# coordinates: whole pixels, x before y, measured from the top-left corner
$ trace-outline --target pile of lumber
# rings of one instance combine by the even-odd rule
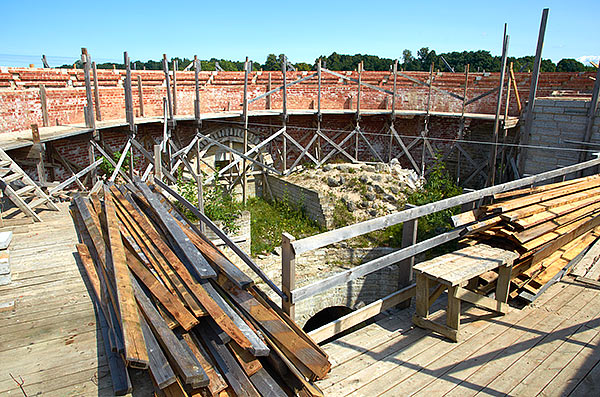
[[[517,252],[521,255],[514,263],[511,280],[511,297],[520,296],[531,300],[538,296],[550,281],[554,281],[563,274],[580,259],[584,252],[600,235],[600,175],[593,176],[507,192],[494,195],[495,202],[475,210],[460,214],[452,219],[457,227],[465,224],[471,243],[483,241]],[[493,271],[480,277],[478,288],[483,292],[491,291],[497,276]]]
[[[76,196],[72,202],[71,213],[80,237],[77,249],[88,279],[106,349],[115,394],[124,394],[132,391],[128,370],[146,370],[153,382],[157,395],[178,396],[283,396],[287,395],[318,396],[323,394],[312,382],[326,376],[330,368],[327,355],[238,268],[168,201],[158,188],[138,181],[133,185],[104,185],[100,193],[87,198]]]

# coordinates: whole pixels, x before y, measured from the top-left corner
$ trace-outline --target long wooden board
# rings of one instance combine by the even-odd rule
[[[208,385],[209,380],[198,361],[194,356],[181,346],[180,341],[173,332],[166,324],[150,300],[145,294],[137,282],[133,279],[133,287],[135,291],[135,298],[139,306],[149,325],[165,353],[169,358],[170,362],[175,368],[186,384],[190,384],[194,387],[203,387]]]
[[[125,359],[128,365],[137,368],[148,369],[149,359],[141,327],[140,320],[135,301],[130,274],[127,266],[124,247],[122,241],[114,205],[109,189],[105,185],[104,190],[104,203],[110,248],[110,257],[113,265],[114,277],[114,281],[116,288],[118,304],[125,347]]]
[[[290,356],[294,357],[308,369],[318,378],[324,378],[329,371],[331,366],[327,358],[298,335],[280,318],[261,304],[250,294],[246,291],[238,288],[231,283],[224,285],[227,291],[235,302],[255,321],[268,336],[276,342],[282,350],[289,352]]]

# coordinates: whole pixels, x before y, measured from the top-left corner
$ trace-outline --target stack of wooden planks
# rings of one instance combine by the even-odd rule
[[[520,256],[514,264],[511,277],[511,297],[519,296],[532,300],[540,294],[549,282],[559,277],[581,257],[586,249],[600,237],[600,175],[496,194],[494,203],[453,217],[455,226],[465,226],[471,243],[485,241],[489,244],[495,244],[501,247],[515,250]],[[482,275],[479,280],[478,287],[482,292],[491,291],[498,275],[493,272]]]
[[[321,396],[322,392],[311,382],[325,377],[331,367],[327,355],[242,272],[166,199],[156,187],[138,181],[133,185],[104,185],[101,193],[87,198],[75,196],[70,210],[81,240],[77,249],[88,279],[105,345],[115,394],[124,394],[132,391],[128,369],[148,370],[158,395],[175,396]]]

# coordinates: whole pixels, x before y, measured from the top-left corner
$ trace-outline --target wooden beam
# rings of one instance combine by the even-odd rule
[[[244,80],[243,103],[243,121],[244,125],[243,136],[243,152],[246,153],[248,152],[248,73],[249,75],[248,66],[248,57],[246,57],[246,61],[244,64]],[[242,162],[242,202],[245,206],[247,202],[248,191],[247,184],[247,160],[244,158]]]
[[[275,312],[264,306],[249,293],[236,287],[231,282],[225,282],[224,287],[231,297],[243,311],[256,321],[257,324],[266,335],[269,338],[274,341],[279,349],[289,352],[288,356],[296,359],[299,364],[306,367],[305,376],[312,378],[311,374],[315,375],[319,378],[324,378],[329,371],[331,365],[327,359],[320,351],[315,349],[307,342],[290,328],[282,319],[277,316]]]
[[[112,264],[114,275],[114,284],[116,288],[117,298],[125,347],[125,359],[128,365],[137,368],[144,369],[148,367],[149,360],[142,331],[138,312],[134,304],[134,294],[132,286],[132,282],[126,261],[125,252],[121,238],[116,212],[108,186],[104,186],[104,206],[108,235],[108,241],[110,245],[110,257]]]
[[[177,296],[173,294],[161,283],[157,277],[152,274],[139,260],[132,257],[128,256],[127,264],[131,270],[149,290],[152,294],[174,318],[181,327],[187,331],[198,324],[198,320],[192,313],[187,310]]]
[[[168,186],[155,178],[154,180],[156,184],[163,189],[189,210],[204,223],[220,238],[236,253],[245,264],[251,269],[275,292],[284,299],[286,296],[251,259],[246,253],[242,250],[205,215],[199,211],[196,207]]]
[[[44,162],[45,152],[43,144],[41,142],[40,136],[39,129],[37,124],[31,124],[32,136],[34,147],[35,156],[35,160],[39,184],[42,186],[46,183],[46,178]]]
[[[60,191],[69,185],[74,182],[78,182],[81,188],[79,178],[89,172],[96,169],[103,161],[101,158],[93,163],[67,179],[58,185],[49,190],[48,194],[51,195],[55,193]]]
[[[173,92],[173,114],[176,115],[178,110],[177,105],[177,79],[176,74],[178,67],[178,61],[174,59],[172,63],[173,69],[173,78],[172,82]]]
[[[371,303],[317,329],[312,331],[308,335],[317,343],[322,342],[375,316],[397,305],[406,301],[415,296],[416,286],[417,285],[413,284]]]
[[[166,209],[156,196],[145,183],[139,182],[134,183],[141,191],[146,199],[158,216],[158,218],[162,224],[169,233],[173,239],[173,243],[181,250],[184,262],[191,268],[192,268],[199,278],[211,278],[216,277],[216,273],[196,248],[187,237],[176,221]]]
[[[163,389],[176,382],[177,379],[169,363],[146,321],[141,315],[140,317],[140,321],[149,354],[149,369],[153,379],[159,389]]]
[[[100,105],[99,90],[99,85],[98,81],[96,63],[92,61],[92,68],[94,84],[94,96],[95,108],[96,118],[98,121],[102,121]]]
[[[93,115],[93,110],[94,104],[92,98],[92,93],[90,75],[91,60],[86,48],[82,48],[82,52],[81,59],[83,63],[85,84],[86,92],[86,96],[87,110],[85,114],[86,126],[93,128],[93,136],[95,140],[100,139],[96,128],[95,119]]]
[[[163,54],[163,70],[165,78],[165,82],[167,97],[167,111],[169,120],[173,120],[173,109],[171,93],[170,89],[169,70],[167,58],[166,54]]]
[[[281,246],[282,252],[282,288],[283,292],[286,296],[286,299],[282,299],[282,309],[293,321],[295,318],[295,304],[292,299],[292,292],[296,287],[296,278],[295,255],[291,242],[295,241],[295,237],[287,233],[283,233]]]
[[[473,304],[477,306],[501,313],[506,314],[509,308],[508,304],[470,291],[464,288],[460,287],[449,287],[450,289],[454,289],[454,292],[449,292],[449,296],[451,293],[456,298]]]
[[[196,358],[192,353],[181,345],[181,342],[167,325],[150,300],[145,294],[135,279],[133,279],[133,288],[135,292],[135,299],[138,303],[140,309],[157,338],[165,354],[169,357],[171,364],[173,364],[179,375],[186,384],[190,384],[194,387],[203,387],[208,386],[209,379]]]
[[[49,125],[49,120],[47,102],[47,94],[45,86],[41,83],[39,87],[40,91],[40,101],[42,113],[42,121],[43,119],[42,126],[44,127],[48,127]]]
[[[517,85],[517,81],[516,81],[513,69],[513,64],[511,61],[510,68],[510,75],[513,86],[513,88],[515,92],[515,96],[517,103],[519,115],[521,113],[522,109],[522,107],[519,93]]]
[[[496,106],[494,127],[493,132],[492,141],[494,144],[491,151],[490,158],[490,164],[489,185],[494,185],[496,178],[496,168],[498,149],[497,145],[498,143],[498,138],[500,119],[500,115],[502,103],[503,91],[507,60],[507,54],[509,41],[509,37],[507,34],[507,25],[506,22],[504,28],[503,45],[501,63],[500,81]]]
[[[523,129],[523,133],[521,133],[522,145],[527,145],[530,140],[531,130],[534,118],[534,108],[542,59],[542,52],[549,10],[549,8],[543,9],[539,31],[536,51],[530,85],[530,89],[528,98],[526,116]],[[526,157],[527,148],[523,147],[521,150],[520,158],[521,158],[519,166],[523,170]]]
[[[144,111],[144,103],[143,94],[142,77],[138,73],[137,78],[138,97],[139,105],[140,117],[144,117],[145,116]]]
[[[126,366],[121,357],[118,353],[112,351],[109,342],[110,339],[109,334],[109,328],[105,317],[101,310],[100,311],[96,305],[96,311],[99,322],[99,326],[102,334],[105,349],[106,359],[108,363],[113,391],[115,395],[124,395],[132,392],[133,388],[131,382]]]

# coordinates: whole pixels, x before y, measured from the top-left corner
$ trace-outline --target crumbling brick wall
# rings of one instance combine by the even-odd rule
[[[30,124],[42,125],[42,112],[39,86],[43,84],[47,92],[47,106],[50,125],[80,123],[84,122],[83,111],[86,101],[84,76],[82,69],[39,69],[1,67],[0,72],[0,133],[29,129]],[[200,72],[201,112],[217,112],[229,110],[241,110],[243,96],[244,72]],[[99,102],[103,120],[124,119],[124,70],[98,70]],[[163,71],[132,71],[133,104],[136,114],[140,115],[137,76],[142,78],[144,116],[160,116],[163,112],[163,98],[167,95]],[[356,109],[357,84],[323,72],[321,109]],[[589,78],[593,73],[541,73],[538,96],[550,95],[555,92],[566,92],[573,94],[591,92],[593,81]],[[399,110],[426,110],[428,100],[428,88],[399,76],[397,80],[398,97],[395,107]],[[288,109],[315,109],[317,105],[317,79],[313,78],[287,88]],[[178,115],[193,115],[194,91],[194,72],[177,72],[177,99]],[[469,78],[467,95],[469,99],[490,91],[498,85],[500,73],[472,73]],[[281,72],[258,72],[249,74],[249,98],[254,98],[267,91],[269,73],[273,89],[283,83]],[[463,96],[464,75],[460,73],[439,72],[434,74],[433,86]],[[389,109],[391,105],[391,96],[364,86],[361,92],[361,109]],[[445,112],[461,112],[462,101],[433,90],[430,106],[432,111]],[[363,82],[388,90],[393,89],[393,78],[389,72],[364,71],[362,77]],[[497,97],[494,93],[466,107],[466,112],[494,114]],[[529,89],[530,73],[517,73],[516,77],[521,101],[525,102]],[[282,91],[271,95],[271,108],[279,110],[282,106]],[[428,72],[404,72],[412,77],[424,82],[429,79]],[[310,72],[288,72],[287,78],[288,82],[307,76]],[[266,100],[262,99],[250,104],[250,110],[262,110],[266,108]],[[509,114],[517,115],[516,103],[513,92]],[[350,78],[357,79],[357,72],[339,72]]]

